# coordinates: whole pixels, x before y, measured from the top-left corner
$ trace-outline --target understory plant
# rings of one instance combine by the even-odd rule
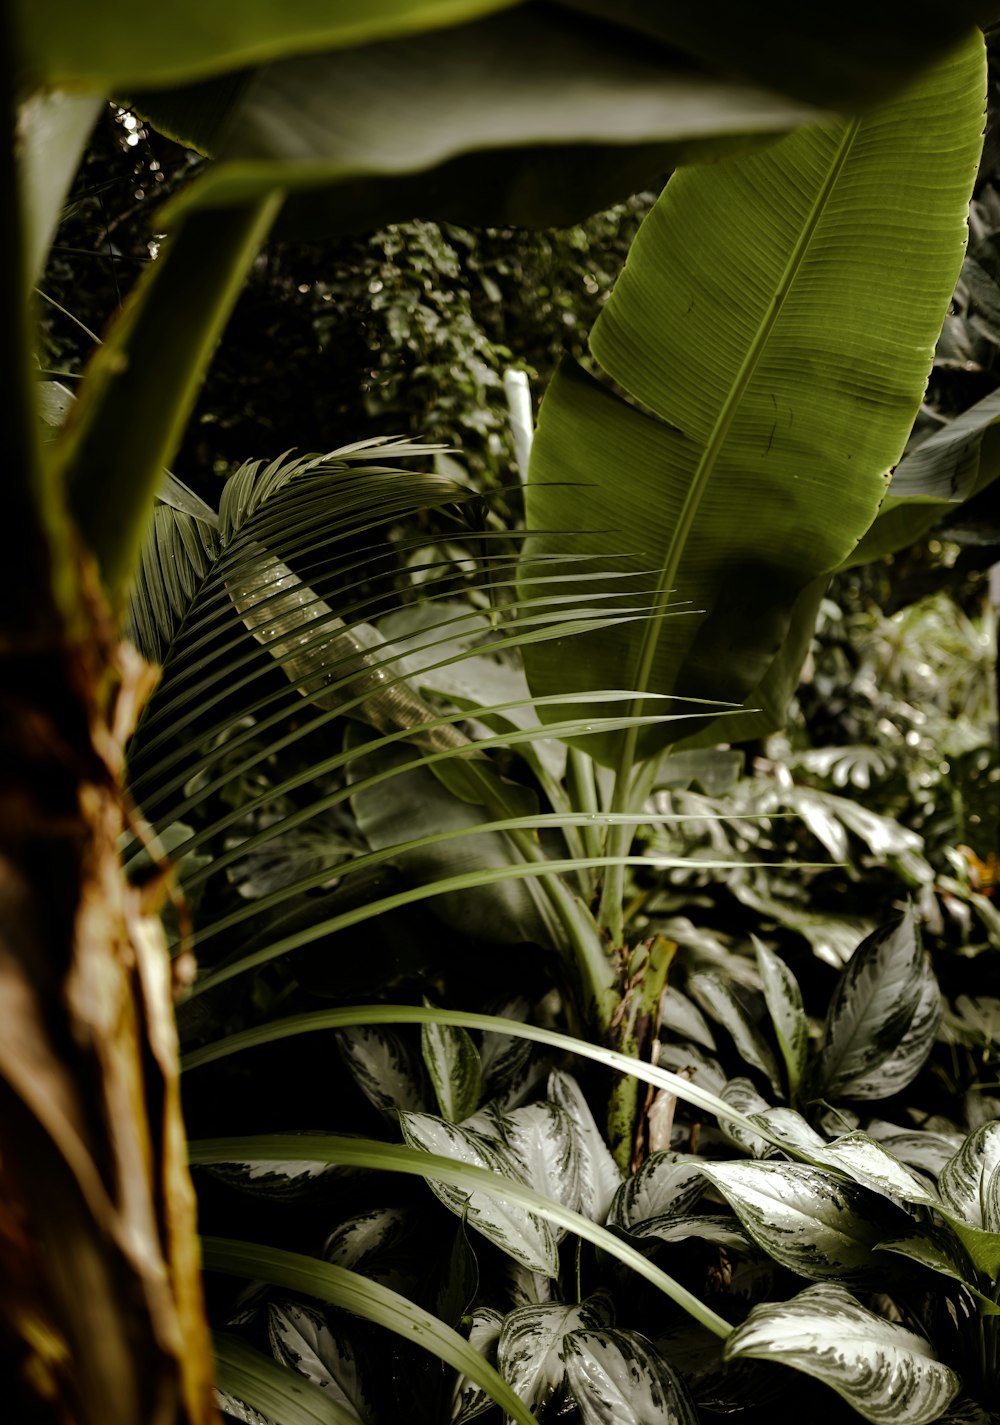
[[[841,1060],[875,1054],[891,1094],[920,1066],[939,1000],[910,920],[851,957],[814,1068],[801,1062],[805,1022],[780,961],[760,961],[785,1077],[749,1009],[709,976],[700,1000],[785,1105],[711,1092],[663,1006],[676,941],[635,931],[627,872],[669,871],[680,858],[632,849],[664,759],[781,724],[830,572],[911,538],[957,458],[955,444],[930,439],[902,485],[885,490],[911,430],[961,259],[983,121],[984,48],[962,8],[923,27],[858,11],[845,41],[777,6],[785,44],[655,5],[413,4],[248,11],[230,31],[181,6],[155,48],[137,46],[112,5],[67,28],[45,24],[48,6],[19,7],[12,49],[25,267],[36,272],[102,90],[215,158],[162,217],[171,235],[97,352],[57,437],[40,451],[31,390],[18,393],[16,512],[34,573],[15,612],[18,696],[8,738],[47,795],[44,818],[13,819],[0,848],[30,892],[21,947],[48,926],[42,958],[12,963],[10,1003],[29,1003],[27,1039],[2,1037],[0,1070],[16,1101],[31,1175],[4,1189],[23,1234],[9,1319],[33,1383],[80,1419],[200,1419],[212,1416],[168,998],[201,1088],[186,1096],[205,1219],[233,1226],[204,1240],[221,1405],[275,1422],[466,1418],[495,1409],[527,1425],[566,1403],[583,1421],[690,1419],[754,1398],[760,1376],[717,1372],[765,1351],[831,1384],[871,1419],[939,1419],[960,1387],[981,1400],[994,1378],[992,1324],[930,1348],[917,1335],[920,1291],[848,1292],[875,1245],[864,1212],[940,1249],[931,1264],[970,1321],[995,1301],[995,1138],[958,1131],[935,1194],[888,1149],[834,1135],[818,1099],[867,1097]],[[592,373],[567,362],[545,394],[528,470],[523,524],[511,529],[431,451],[389,440],[242,466],[214,511],[164,472],[242,279],[268,233],[387,221],[428,201],[474,222],[566,221],[677,171],[650,212],[591,337]],[[671,1122],[682,1102],[784,1157],[728,1164],[707,1153],[709,1130],[690,1120],[682,1155]],[[797,1194],[789,1253],[758,1225],[761,1182]],[[978,487],[993,475],[983,421],[960,449]],[[285,1073],[248,1070],[233,1049],[288,1046]],[[415,1179],[411,1193],[374,1205],[372,1175],[390,1169]],[[809,1349],[816,1318],[844,1327],[836,1363]],[[91,1342],[75,1307],[88,1288],[109,1331]],[[42,864],[60,869],[58,916],[43,901]],[[788,1271],[820,1281],[789,1301]],[[859,58],[870,42],[882,59],[875,82]],[[229,1276],[257,1284],[236,1300],[219,1284]],[[667,1273],[652,1240],[686,1255]],[[388,1366],[383,1327],[407,1343]],[[597,1065],[582,1084],[565,1055]],[[419,1043],[380,1025],[422,1025]]]

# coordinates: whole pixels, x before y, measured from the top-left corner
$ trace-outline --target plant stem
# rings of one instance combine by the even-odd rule
[[[648,1058],[658,1034],[661,1002],[668,969],[676,947],[660,935],[638,947],[629,964],[627,985],[621,1003],[616,1038],[618,1051],[636,1058]],[[634,1167],[635,1141],[641,1094],[646,1091],[637,1079],[630,1075],[618,1078],[611,1087],[608,1112],[608,1136],[613,1155],[621,1170],[627,1174]]]

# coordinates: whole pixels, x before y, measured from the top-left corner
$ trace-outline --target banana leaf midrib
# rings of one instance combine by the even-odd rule
[[[759,363],[854,143],[861,121],[856,119],[847,124],[837,149],[830,161],[826,177],[818,192],[792,249],[773,295],[717,416],[698,464],[665,555],[657,589],[655,608],[660,609],[669,597],[676,580],[687,541],[725,441],[740,404]],[[646,690],[653,670],[660,630],[659,620],[653,617],[644,630],[632,686]],[[629,768],[634,760],[636,735],[626,734],[623,749],[623,766],[627,755]],[[641,711],[641,698],[633,711]]]

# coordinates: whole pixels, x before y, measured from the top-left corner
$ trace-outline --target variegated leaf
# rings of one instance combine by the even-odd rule
[[[983,1214],[985,1230],[995,1234],[1000,1233],[1000,1163],[993,1170],[985,1184],[983,1195]]]
[[[749,1079],[740,1077],[728,1081],[720,1096],[742,1114],[760,1116],[770,1107]],[[720,1116],[717,1124],[725,1137],[755,1158],[762,1158],[772,1152],[772,1146],[763,1138],[748,1131],[736,1123]]]
[[[525,1209],[504,1201],[500,1195],[470,1192],[428,1178],[428,1185],[439,1199],[460,1217],[466,1212],[468,1224],[532,1272],[554,1277],[558,1271],[558,1257],[555,1237],[548,1223]],[[507,1177],[524,1184],[524,1175],[512,1151],[493,1140],[427,1114],[401,1113],[400,1118],[406,1140],[412,1146],[474,1166],[488,1169],[500,1178]]]
[[[608,1300],[602,1296],[579,1304],[552,1304],[522,1307],[510,1313],[504,1320],[498,1348],[497,1362],[501,1375],[534,1414],[542,1411],[564,1394],[566,1373],[563,1349],[564,1338],[575,1330],[600,1327],[608,1324]]]
[[[338,1267],[346,1267],[397,1291],[406,1291],[407,1283],[412,1277],[412,1247],[406,1252],[415,1235],[418,1218],[412,1208],[398,1207],[373,1207],[370,1211],[348,1218],[333,1229],[323,1245],[323,1259]]]
[[[479,1386],[463,1375],[459,1375],[455,1383],[452,1399],[451,1425],[463,1425],[490,1409],[493,1404],[491,1397]],[[497,1351],[503,1319],[499,1312],[491,1308],[479,1307],[473,1313],[468,1338],[470,1344],[492,1365],[496,1365]]]
[[[715,1214],[693,1214],[684,1217],[662,1216],[653,1218],[637,1224],[631,1230],[633,1236],[641,1238],[653,1238],[666,1242],[675,1242],[697,1238],[738,1251],[745,1251],[750,1244],[747,1235],[732,1217]]]
[[[697,1086],[715,1094],[721,1094],[726,1082],[726,1076],[719,1062],[696,1044],[685,1042],[662,1044],[657,1062],[660,1066],[674,1072],[688,1075]]]
[[[477,1048],[466,1030],[446,1024],[422,1024],[421,1029],[421,1045],[422,1055],[442,1116],[453,1122],[460,1122],[474,1112],[478,1105],[480,1090],[480,1060]],[[425,1005],[431,1004],[425,997]]]
[[[942,1168],[939,1178],[939,1189],[943,1202],[964,1222],[971,1226],[995,1232],[1000,1228],[986,1222],[984,1210],[987,1185],[1000,1164],[1000,1121],[993,1121],[982,1125],[967,1137],[959,1149]]]
[[[517,1158],[526,1180],[536,1191],[561,1203],[574,1211],[580,1211],[582,1198],[581,1151],[575,1126],[569,1114],[555,1102],[539,1101],[504,1114],[501,1121],[506,1142]]]
[[[857,1412],[876,1425],[928,1425],[939,1418],[961,1387],[957,1375],[934,1357],[928,1342],[901,1327],[886,1321],[864,1308],[845,1289],[830,1282],[807,1289],[788,1302],[758,1305],[725,1341],[724,1356],[728,1361],[751,1357],[781,1362],[822,1381],[838,1392]]]
[[[574,1125],[580,1157],[581,1212],[592,1220],[604,1224],[613,1198],[623,1177],[604,1141],[577,1081],[565,1071],[555,1070],[549,1076],[547,1097],[566,1111]]]
[[[274,1421],[235,1396],[216,1387],[214,1391],[215,1402],[218,1409],[239,1422],[243,1425],[277,1425]]]
[[[697,1425],[697,1412],[687,1388],[649,1341],[636,1332],[610,1329],[576,1331],[565,1338],[564,1347],[568,1383],[579,1408],[582,1425]]]
[[[712,1051],[716,1048],[714,1037],[704,1015],[694,1002],[679,990],[671,986],[663,997],[661,1017],[661,1034],[663,1038],[673,1037],[691,1040]]]
[[[701,1171],[701,1162],[692,1155],[663,1151],[650,1156],[633,1176],[622,1184],[614,1198],[607,1223],[627,1231],[646,1220],[667,1216],[682,1216],[688,1213],[705,1191],[705,1181]]]
[[[295,1159],[287,1161],[260,1160],[213,1164],[204,1170],[228,1185],[274,1201],[294,1201],[310,1199],[328,1192],[333,1178],[353,1175],[356,1170],[325,1162]],[[303,1139],[310,1136],[308,1131],[302,1131]]]
[[[938,1196],[920,1180],[883,1145],[877,1142],[864,1132],[854,1131],[825,1146],[812,1149],[812,1156],[820,1162],[844,1174],[856,1183],[904,1202],[931,1208],[939,1207]]]
[[[783,1091],[779,1068],[772,1048],[727,980],[713,971],[702,971],[688,977],[688,987],[701,1008],[719,1022],[730,1034],[738,1051],[745,1061],[765,1075],[779,1097]]]
[[[276,1360],[300,1373],[343,1405],[363,1425],[372,1415],[359,1374],[356,1355],[349,1341],[336,1339],[319,1310],[292,1302],[268,1304],[268,1325],[270,1344]]]
[[[524,1306],[545,1304],[552,1301],[555,1296],[553,1280],[547,1276],[530,1271],[517,1262],[508,1258],[503,1261],[500,1268],[503,1280],[512,1309]]]
[[[955,1242],[945,1230],[929,1228],[921,1234],[903,1238],[889,1239],[878,1244],[876,1250],[884,1251],[907,1258],[961,1283],[976,1298],[978,1314],[983,1315],[1000,1315],[1000,1306],[987,1297],[972,1283],[968,1281],[961,1262],[955,1260]]]
[[[765,999],[785,1066],[790,1097],[795,1095],[805,1069],[808,1050],[808,1027],[798,982],[785,962],[754,936],[754,944]]]
[[[881,1120],[869,1121],[867,1128],[868,1135],[910,1167],[937,1179],[944,1165],[955,1153],[961,1145],[961,1135],[948,1133],[903,1128]]]
[[[806,1165],[780,1162],[743,1162],[705,1165],[702,1172],[729,1203],[752,1239],[780,1264],[810,1279],[854,1280],[871,1269],[871,1254],[875,1244],[885,1236],[899,1236],[907,1230],[909,1218],[885,1200],[856,1185],[842,1182],[823,1170]]]
[[[394,1115],[397,1110],[419,1112],[426,1107],[420,1062],[402,1036],[380,1026],[358,1026],[337,1031],[336,1038],[341,1055],[359,1087],[376,1108],[384,1113]]]
[[[809,1151],[825,1145],[825,1141],[797,1111],[786,1107],[776,1107],[753,1113],[750,1116],[772,1135],[778,1138],[789,1147]]]
[[[521,1105],[533,1089],[546,1075],[547,1065],[538,1046],[527,1040],[491,1031],[483,1033],[480,1052],[481,1070],[481,1098],[493,1101],[504,1111]],[[533,1010],[530,1002],[524,996],[492,1006],[489,1012],[504,1018],[526,1021]]]
[[[932,1047],[941,1012],[940,991],[921,943],[913,911],[909,910],[894,926],[877,930],[860,945],[842,973],[830,1003],[813,1091],[816,1098],[883,1099],[905,1087],[922,1067]]]

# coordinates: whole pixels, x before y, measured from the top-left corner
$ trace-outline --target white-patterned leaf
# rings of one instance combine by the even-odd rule
[[[466,1030],[446,1024],[422,1024],[421,1029],[421,1047],[423,1059],[442,1115],[453,1122],[459,1122],[474,1112],[479,1103],[480,1085],[480,1060],[477,1048]]]
[[[467,1210],[468,1224],[532,1272],[554,1277],[558,1271],[558,1257],[555,1237],[548,1223],[525,1209],[505,1202],[502,1197],[476,1192],[469,1192],[428,1178],[428,1185],[438,1198],[460,1217]],[[405,1138],[412,1146],[484,1169],[524,1184],[524,1175],[512,1151],[493,1140],[426,1114],[402,1113],[400,1117]]]
[[[235,1396],[216,1387],[214,1391],[215,1402],[219,1410],[238,1421],[243,1425],[277,1425],[274,1421]]]
[[[491,1031],[483,1033],[480,1052],[481,1070],[481,1095],[484,1100],[495,1100],[501,1109],[512,1109],[523,1103],[533,1088],[546,1074],[547,1066],[538,1049],[531,1041]],[[531,1002],[522,996],[490,1007],[489,1012],[504,1018],[527,1021],[532,1011]]]
[[[505,1259],[501,1265],[502,1276],[512,1308],[531,1305],[538,1305],[551,1302],[555,1296],[553,1280],[548,1276],[530,1271],[512,1259]]]
[[[582,1425],[697,1425],[697,1413],[687,1388],[648,1340],[633,1331],[604,1329],[578,1331],[565,1338],[564,1347],[568,1383],[579,1408]]]
[[[787,1302],[758,1305],[726,1341],[723,1354],[727,1360],[753,1357],[782,1362],[830,1385],[859,1413],[876,1425],[926,1425],[938,1419],[961,1387],[957,1375],[934,1357],[926,1341],[901,1327],[886,1321],[861,1306],[846,1290],[830,1282],[811,1287]]]
[[[986,1183],[983,1194],[983,1214],[985,1230],[995,1234],[1000,1233],[1000,1164],[994,1168]]]
[[[679,1043],[669,1043],[661,1046],[658,1061],[659,1066],[687,1076],[697,1086],[715,1094],[721,1094],[726,1082],[726,1076],[719,1062],[697,1045],[689,1042]]]
[[[1000,1229],[986,1222],[984,1211],[987,1185],[1000,1164],[1000,1121],[993,1121],[982,1125],[969,1135],[959,1149],[942,1168],[939,1178],[939,1189],[943,1202],[961,1220],[971,1226],[994,1232]]]
[[[563,1348],[564,1338],[572,1331],[587,1328],[598,1328],[608,1324],[608,1303],[605,1297],[596,1297],[579,1304],[551,1304],[522,1307],[510,1313],[504,1320],[498,1347],[497,1363],[501,1374],[533,1413],[543,1410],[564,1393],[566,1372]]]
[[[271,1349],[277,1361],[297,1371],[348,1409],[359,1422],[365,1422],[371,1415],[359,1374],[356,1356],[348,1340],[336,1340],[319,1310],[292,1302],[268,1304],[268,1326]]]
[[[716,1046],[713,1034],[702,1012],[693,1001],[679,990],[671,986],[663,997],[661,1019],[661,1033],[665,1039],[664,1029],[672,1036],[690,1040],[714,1051]]]
[[[808,1027],[798,982],[785,962],[754,936],[755,949],[765,999],[785,1066],[790,1096],[795,1094],[805,1068],[808,1051]]]
[[[909,910],[897,924],[876,931],[860,945],[845,968],[835,988],[827,1017],[814,1092],[820,1098],[877,1099],[887,1097],[905,1087],[922,1067],[932,1046],[941,1011],[940,991],[921,943],[913,911]]]
[[[357,1026],[336,1031],[336,1039],[341,1056],[361,1090],[377,1109],[387,1114],[393,1114],[397,1111],[422,1111],[426,1106],[423,1089],[423,1077],[420,1063],[407,1042],[399,1034],[379,1026]]]
[[[746,1233],[732,1217],[715,1214],[693,1214],[684,1217],[662,1216],[653,1218],[638,1224],[631,1229],[632,1235],[642,1238],[653,1238],[666,1242],[674,1242],[697,1238],[738,1251],[747,1249],[750,1244]]]
[[[506,1142],[515,1155],[526,1180],[536,1191],[561,1203],[574,1211],[580,1211],[582,1198],[581,1151],[575,1126],[569,1114],[557,1102],[541,1101],[515,1110],[502,1116],[501,1125]]]
[[[289,1161],[242,1161],[216,1164],[206,1167],[205,1171],[231,1186],[274,1201],[292,1201],[308,1199],[327,1192],[333,1178],[353,1175],[356,1170],[325,1162],[294,1159]],[[302,1137],[307,1138],[309,1132],[303,1132]]]
[[[743,1162],[705,1165],[702,1172],[729,1203],[752,1239],[779,1264],[816,1281],[831,1278],[850,1281],[870,1271],[872,1248],[885,1236],[898,1236],[907,1230],[908,1218],[887,1201],[860,1187],[840,1181],[827,1172],[807,1165],[780,1162]]]
[[[789,1147],[810,1151],[817,1147],[823,1147],[826,1141],[796,1110],[781,1106],[751,1113],[750,1116],[771,1134],[778,1138]]]
[[[767,1100],[762,1097],[749,1079],[740,1077],[728,1080],[720,1096],[735,1109],[746,1115],[761,1116],[769,1107]],[[771,1144],[758,1135],[753,1134],[738,1124],[720,1116],[718,1120],[718,1126],[723,1135],[753,1157],[764,1157],[773,1151]]]
[[[955,1153],[962,1143],[961,1135],[926,1130],[907,1129],[879,1120],[868,1122],[867,1133],[910,1167],[937,1179],[944,1165]]]
[[[365,1276],[398,1290],[404,1288],[406,1261],[405,1245],[414,1231],[412,1210],[391,1207],[372,1209],[343,1220],[327,1238],[322,1251],[323,1259],[335,1265],[359,1271]]]
[[[499,1312],[491,1308],[479,1307],[472,1314],[472,1320],[468,1338],[470,1343],[491,1365],[496,1366],[497,1350],[503,1318]],[[463,1375],[458,1375],[453,1391],[451,1425],[462,1425],[482,1414],[494,1404],[491,1397],[479,1386]]]
[[[623,1183],[614,1198],[608,1218],[608,1224],[628,1231],[648,1219],[687,1214],[706,1190],[700,1160],[692,1155],[663,1151],[650,1156],[633,1176]]]
[[[772,1048],[729,983],[720,975],[710,971],[700,971],[688,977],[688,986],[692,994],[704,1010],[719,1022],[730,1034],[738,1051],[745,1061],[766,1075],[776,1094],[781,1095],[783,1091],[779,1067]]]
[[[607,1147],[577,1081],[568,1073],[557,1069],[549,1075],[547,1096],[567,1112],[575,1129],[580,1158],[581,1212],[592,1220],[602,1224],[606,1221],[611,1202],[622,1181],[622,1175]]]
[[[920,1180],[883,1145],[877,1142],[864,1132],[854,1131],[825,1146],[812,1149],[812,1155],[819,1161],[843,1173],[856,1183],[905,1202],[932,1208],[940,1206],[937,1195]]]

